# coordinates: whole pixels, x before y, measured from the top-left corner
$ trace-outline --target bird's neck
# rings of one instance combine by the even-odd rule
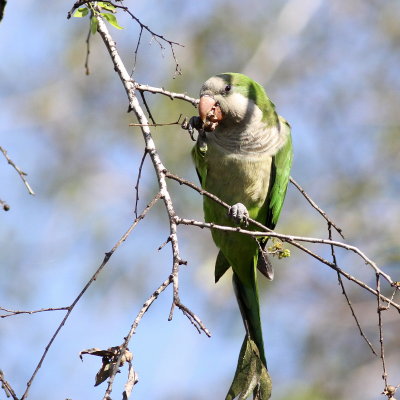
[[[206,141],[208,145],[218,147],[221,152],[228,154],[267,156],[268,155],[274,155],[282,147],[286,140],[286,136],[281,131],[281,125],[279,120],[277,124],[269,125],[262,120],[262,115],[255,114],[244,123],[226,124],[219,125],[215,131],[208,133]]]

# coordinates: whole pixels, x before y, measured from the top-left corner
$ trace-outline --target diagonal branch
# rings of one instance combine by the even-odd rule
[[[198,226],[242,233],[256,237],[259,236],[263,237],[265,236],[276,237],[287,242],[293,243],[296,241],[300,241],[337,246],[353,252],[360,256],[364,261],[374,269],[375,273],[377,273],[387,280],[391,286],[396,286],[396,284],[388,274],[379,269],[375,262],[366,256],[361,250],[354,246],[342,242],[324,239],[298,236],[292,235],[285,235],[274,232],[269,228],[257,221],[250,218],[248,218],[248,222],[261,229],[263,231],[258,231],[246,230],[239,227],[234,227],[222,226],[189,220],[180,219],[180,223],[184,223],[181,221],[188,221],[184,224],[194,225]],[[165,176],[174,180],[195,190],[200,194],[209,198],[229,210],[231,206],[220,199],[216,196],[191,182],[171,173],[166,171]]]
[[[322,210],[311,198],[301,186],[291,177],[290,176],[290,181],[301,193],[314,209],[318,211],[323,218],[327,221],[329,225],[334,227],[335,229],[344,240],[344,237],[342,233],[342,229],[337,226],[328,216],[325,211]]]
[[[84,287],[72,303],[67,309],[68,310],[66,314],[57,328],[46,347],[33,373],[27,384],[26,390],[20,400],[25,400],[28,395],[30,387],[38,372],[41,367],[44,360],[45,359],[50,348],[78,302],[87,290],[96,279],[111,257],[117,249],[128,237],[133,230],[137,225],[146,215],[149,211],[156,203],[159,200],[160,196],[158,193],[153,199],[146,207],[142,213],[137,217],[129,228],[122,236],[119,240],[110,251],[106,253],[104,258],[101,264]]]
[[[2,147],[0,145],[0,151],[2,152],[8,163],[10,165],[15,169],[24,183],[24,184],[28,190],[29,194],[34,195],[36,195],[27,181],[25,177],[27,176],[27,173],[26,173],[19,168],[9,157],[6,150]],[[4,206],[3,207],[5,210]]]
[[[325,264],[341,274],[349,280],[354,282],[376,296],[379,296],[381,300],[391,305],[400,312],[400,304],[397,303],[378,292],[360,280],[354,277],[331,262],[318,255],[299,243],[302,242],[316,243],[336,246],[353,251],[358,254],[365,260],[366,256],[361,251],[355,247],[344,243],[329,240],[316,238],[282,234],[269,230],[265,227],[265,231],[254,231],[243,229],[239,227],[225,226],[188,219],[176,217],[176,223],[186,225],[195,226],[200,228],[215,229],[228,232],[234,232],[243,234],[254,237],[275,237],[281,240],[289,243],[315,258],[322,263]],[[392,286],[396,286],[391,277],[382,271],[373,262],[375,273],[386,279]],[[253,222],[250,218],[248,222]]]
[[[11,386],[5,378],[4,375],[3,371],[0,369],[0,376],[1,388],[4,390],[7,397],[8,399],[10,396],[15,400],[19,400],[16,394]]]
[[[360,334],[367,344],[371,350],[376,357],[377,354],[372,344],[365,334],[361,326],[354,309],[349,297],[347,293],[341,276],[339,272],[337,272],[337,276],[339,284],[342,290],[342,293],[344,296],[348,305],[352,315],[355,321]],[[331,244],[331,250],[332,260],[333,264],[337,266],[337,260],[335,251],[335,247]],[[328,228],[329,240],[332,240],[332,226],[328,221]]]

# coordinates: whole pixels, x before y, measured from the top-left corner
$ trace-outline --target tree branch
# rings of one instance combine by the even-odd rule
[[[49,308],[45,308],[37,310],[31,310],[27,311],[21,310],[11,310],[6,308],[0,307],[0,310],[5,312],[8,314],[0,314],[0,318],[5,318],[16,315],[23,314],[30,314],[28,315],[39,313],[51,311],[66,311],[70,308],[69,307]]]
[[[167,281],[173,285],[173,297],[169,319],[172,319],[174,307],[176,306],[182,310],[185,314],[191,318],[191,322],[197,323],[197,327],[204,331],[207,335],[209,333],[199,319],[181,303],[179,296],[179,267],[183,262],[180,256],[177,234],[177,225],[175,219],[176,215],[170,195],[168,191],[165,174],[166,170],[156,150],[155,144],[152,138],[148,121],[144,112],[140,105],[135,93],[137,86],[136,82],[131,79],[119,55],[115,44],[101,16],[97,15],[98,27],[98,31],[111,57],[115,70],[119,76],[124,87],[129,101],[129,110],[134,112],[138,120],[144,139],[146,151],[149,155],[153,164],[159,185],[159,195],[163,200],[169,220],[170,232],[169,236],[172,249],[172,271]],[[114,367],[110,377],[109,384],[104,399],[108,398],[109,394],[111,393],[112,383],[117,372],[119,363],[123,353],[121,353],[119,358]],[[154,301],[153,299],[150,304]]]
[[[18,167],[9,157],[6,150],[2,147],[0,145],[0,151],[2,152],[8,163],[10,165],[15,169],[24,183],[24,184],[28,190],[29,194],[34,195],[36,195],[27,181],[25,177],[27,174]],[[3,207],[4,209],[4,204]]]
[[[7,397],[7,398],[11,396],[14,400],[19,400],[11,386],[5,379],[3,371],[0,368],[0,376],[1,388],[4,390]]]
[[[290,181],[302,194],[305,198],[311,205],[314,209],[318,211],[323,218],[327,221],[329,225],[334,227],[335,229],[344,240],[344,237],[342,233],[342,229],[337,226],[327,215],[311,198],[305,191],[293,178],[294,177],[290,177]]]
[[[133,230],[137,225],[146,215],[149,211],[156,203],[159,199],[161,195],[157,194],[140,215],[134,221],[130,227],[109,252],[106,253],[104,258],[101,264],[84,287],[75,299],[70,306],[66,307],[68,311],[54,333],[46,347],[31,377],[27,383],[26,389],[21,399],[21,400],[25,400],[28,395],[30,387],[38,372],[41,367],[43,362],[46,357],[49,350],[62,328],[72,312],[74,308],[81,298],[90,286],[96,279],[111,257],[117,249],[128,237]]]
[[[342,290],[342,294],[343,294],[345,298],[352,315],[355,321],[360,334],[367,344],[371,350],[374,355],[378,355],[377,354],[372,344],[365,334],[361,326],[354,310],[353,306],[347,293],[341,276],[339,272],[337,272],[337,276],[339,284]],[[337,266],[337,262],[335,248],[331,243],[331,250],[332,260],[333,264]],[[330,222],[328,222],[328,226],[329,240],[332,240],[332,226]]]
[[[183,93],[179,93],[173,92],[166,90],[163,88],[154,87],[134,82],[135,88],[140,91],[145,91],[156,94],[161,94],[170,98],[171,100],[178,99],[191,103],[194,107],[198,107],[199,99],[193,98]]]

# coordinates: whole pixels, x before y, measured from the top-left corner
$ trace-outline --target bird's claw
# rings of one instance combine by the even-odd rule
[[[244,223],[245,226],[248,226],[249,222],[248,221],[249,217],[249,213],[246,207],[241,203],[234,204],[236,205],[231,206],[228,212],[228,216],[232,218],[236,223],[241,224],[239,223]]]
[[[189,120],[185,117],[181,125],[181,129],[187,130],[190,136],[193,141],[197,141],[194,137],[195,130],[200,131],[203,127],[203,123],[200,118],[201,117],[196,116],[192,116]]]

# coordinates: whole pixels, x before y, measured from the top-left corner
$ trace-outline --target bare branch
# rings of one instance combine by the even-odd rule
[[[231,227],[223,226],[190,220],[182,220],[181,218],[179,223],[184,223],[181,221],[188,221],[190,225],[194,225],[202,227],[238,232],[256,237],[259,236],[263,237],[266,236],[279,238],[284,241],[292,243],[295,241],[301,241],[331,245],[349,250],[357,254],[369,265],[374,269],[375,273],[379,273],[383,277],[389,282],[391,286],[396,286],[396,282],[393,281],[390,276],[377,267],[378,266],[359,249],[357,247],[341,242],[331,240],[307,237],[280,234],[273,231],[259,222],[248,217],[248,222],[263,230],[259,232],[241,229],[240,227]],[[223,201],[213,194],[206,191],[193,183],[182,178],[167,171],[165,173],[166,177],[175,180],[180,183],[192,188],[202,195],[208,197],[229,210],[231,206]]]
[[[5,318],[16,315],[23,314],[32,314],[45,312],[52,311],[66,311],[70,308],[69,307],[49,308],[45,308],[37,310],[28,311],[18,310],[11,310],[6,308],[0,307],[0,310],[5,312],[8,314],[0,314],[0,318]]]
[[[19,400],[11,386],[5,379],[3,371],[0,368],[0,377],[1,387],[5,392],[7,398],[11,396],[14,400]]]
[[[377,354],[372,344],[363,331],[356,315],[354,309],[345,289],[343,281],[341,276],[339,272],[337,272],[337,276],[340,287],[341,285],[342,292],[350,309],[352,315],[355,321],[360,334],[365,341],[367,343],[373,354],[377,356]],[[333,264],[337,266],[337,261],[335,252],[335,248],[332,244],[331,247],[331,251]],[[329,241],[330,240],[332,240],[332,226],[330,222],[328,222]]]
[[[43,362],[46,357],[49,350],[60,331],[69,317],[74,308],[84,294],[90,286],[97,278],[100,273],[116,250],[128,237],[133,230],[141,220],[145,217],[148,212],[160,198],[160,194],[157,194],[140,215],[134,221],[130,227],[109,252],[106,253],[104,258],[101,264],[81,291],[69,307],[65,308],[68,310],[66,314],[54,333],[46,347],[31,377],[27,383],[26,389],[21,399],[21,400],[25,400],[28,395],[30,387],[38,372],[41,367]]]
[[[140,27],[140,32],[134,54],[135,54],[134,69],[136,65],[137,54],[141,39],[143,30],[145,30],[150,33],[152,37],[160,46],[163,51],[164,48],[161,42],[164,42],[168,44],[171,50],[172,56],[174,60],[175,64],[175,72],[174,76],[181,73],[181,69],[175,53],[174,46],[184,47],[183,45],[175,41],[170,40],[166,38],[162,35],[156,33],[148,26],[143,23],[130,11],[128,7],[108,1],[106,2],[110,4],[116,8],[122,10],[130,15],[130,17],[138,23]],[[91,0],[77,0],[67,15],[67,19],[71,18],[75,10],[83,5],[94,2]]]
[[[85,71],[86,75],[90,75],[89,63],[90,49],[91,28],[91,27],[89,24],[89,28],[86,40],[86,48],[85,67]]]
[[[137,44],[134,53],[134,64],[132,74],[133,74],[134,70],[135,72],[137,61],[137,57],[138,51],[142,36],[143,30],[144,29],[141,25],[140,30],[140,32],[138,38]]]
[[[196,221],[192,219],[188,219],[176,217],[177,224],[180,224],[196,226],[200,228],[217,229],[222,231],[243,233],[245,235],[256,237],[275,237],[285,242],[287,242],[297,247],[301,248],[297,242],[319,243],[320,244],[332,245],[336,247],[340,247],[358,254],[366,263],[372,267],[374,271],[384,278],[393,286],[396,284],[389,275],[384,272],[360,250],[356,247],[351,245],[333,240],[315,238],[311,237],[291,235],[286,235],[269,230],[269,228],[263,226],[258,221],[257,226],[261,225],[265,231],[253,231],[236,227],[220,225],[204,222]],[[400,312],[400,305],[397,304],[385,297],[385,301],[394,305]],[[324,263],[335,268],[335,265],[325,260]],[[251,223],[257,222],[250,218],[247,220]],[[374,294],[377,295],[376,291],[370,288]],[[349,279],[352,280],[356,283],[356,279]],[[364,288],[368,287],[366,284]],[[381,297],[383,299],[382,294]]]
[[[388,385],[387,382],[387,373],[385,359],[384,347],[383,328],[382,317],[382,313],[385,309],[381,304],[381,297],[377,295],[377,306],[378,320],[379,332],[380,352],[380,356],[382,363],[382,369],[383,371],[382,378],[384,381],[384,386],[385,384],[384,390],[386,390]],[[381,284],[380,280],[381,278],[379,274],[376,274],[376,290],[379,295],[381,292]]]
[[[175,99],[179,99],[190,103],[195,107],[197,107],[199,100],[191,97],[185,94],[173,92],[166,90],[163,88],[153,87],[148,85],[140,84],[136,82],[134,82],[135,86],[136,89],[140,91],[146,91],[151,93],[160,94],[164,95],[168,97],[172,100]]]
[[[139,198],[139,185],[142,172],[142,170],[146,156],[147,156],[147,150],[145,149],[140,163],[137,180],[135,187],[136,195],[135,204],[135,208],[134,212],[137,219],[137,210]]]
[[[143,103],[144,104],[149,116],[149,119],[154,123],[152,124],[156,125],[155,119],[153,118],[152,114],[148,105],[143,91],[140,91],[140,93]]]
[[[170,240],[172,249],[173,261],[172,271],[168,279],[159,287],[163,290],[164,285],[173,284],[173,299],[171,309],[170,318],[172,318],[173,308],[176,305],[182,309],[182,305],[179,298],[179,267],[182,263],[179,252],[179,248],[177,236],[177,225],[175,219],[175,212],[167,186],[165,173],[166,169],[162,163],[160,158],[156,150],[154,142],[151,135],[147,118],[136,97],[135,92],[137,85],[130,77],[119,55],[115,44],[101,16],[97,15],[98,27],[98,31],[111,57],[115,70],[118,74],[125,88],[129,102],[129,109],[135,113],[140,125],[145,143],[145,148],[151,159],[155,170],[159,186],[159,195],[163,200],[168,215],[170,230]],[[117,372],[117,362],[109,378],[109,385],[105,394],[104,399],[108,398],[111,392],[115,375]],[[187,310],[187,312],[198,325],[203,330],[203,325],[199,323],[195,315]],[[147,309],[149,307],[144,307],[143,314]],[[150,304],[155,301],[151,300]]]
[[[7,152],[4,148],[0,146],[0,151],[2,152],[8,163],[10,165],[15,169],[24,183],[24,184],[28,190],[29,194],[33,195],[35,194],[31,187],[27,181],[25,177],[28,174],[23,171],[11,160],[7,154]],[[4,209],[4,204],[3,207]]]
[[[179,301],[175,303],[173,303],[177,306],[196,328],[200,335],[202,330],[208,337],[212,337],[210,332],[205,326],[197,315],[195,314]],[[171,321],[172,317],[170,314],[169,321],[170,319]]]
[[[168,123],[158,123],[148,124],[145,126],[151,126],[156,127],[161,126],[165,126],[180,125],[181,123],[180,119],[181,120],[182,115],[181,113],[177,121]],[[141,127],[145,125],[142,124],[132,123],[128,125],[131,126]]]
[[[311,205],[314,209],[318,211],[323,218],[327,221],[329,225],[334,227],[335,229],[344,240],[344,237],[342,233],[342,229],[337,226],[328,216],[311,198],[306,192],[293,178],[294,177],[290,177],[290,181],[302,194],[305,198]]]
[[[164,290],[169,286],[173,279],[172,275],[170,275],[152,294],[146,301],[132,324],[127,336],[122,344],[119,349],[119,356],[116,362],[116,369],[118,369],[121,359],[127,348],[129,343],[139,324],[144,315],[148,310],[153,303]],[[104,400],[107,400],[112,391],[112,388],[116,373],[112,373],[110,377],[108,382],[108,386],[104,396]]]

